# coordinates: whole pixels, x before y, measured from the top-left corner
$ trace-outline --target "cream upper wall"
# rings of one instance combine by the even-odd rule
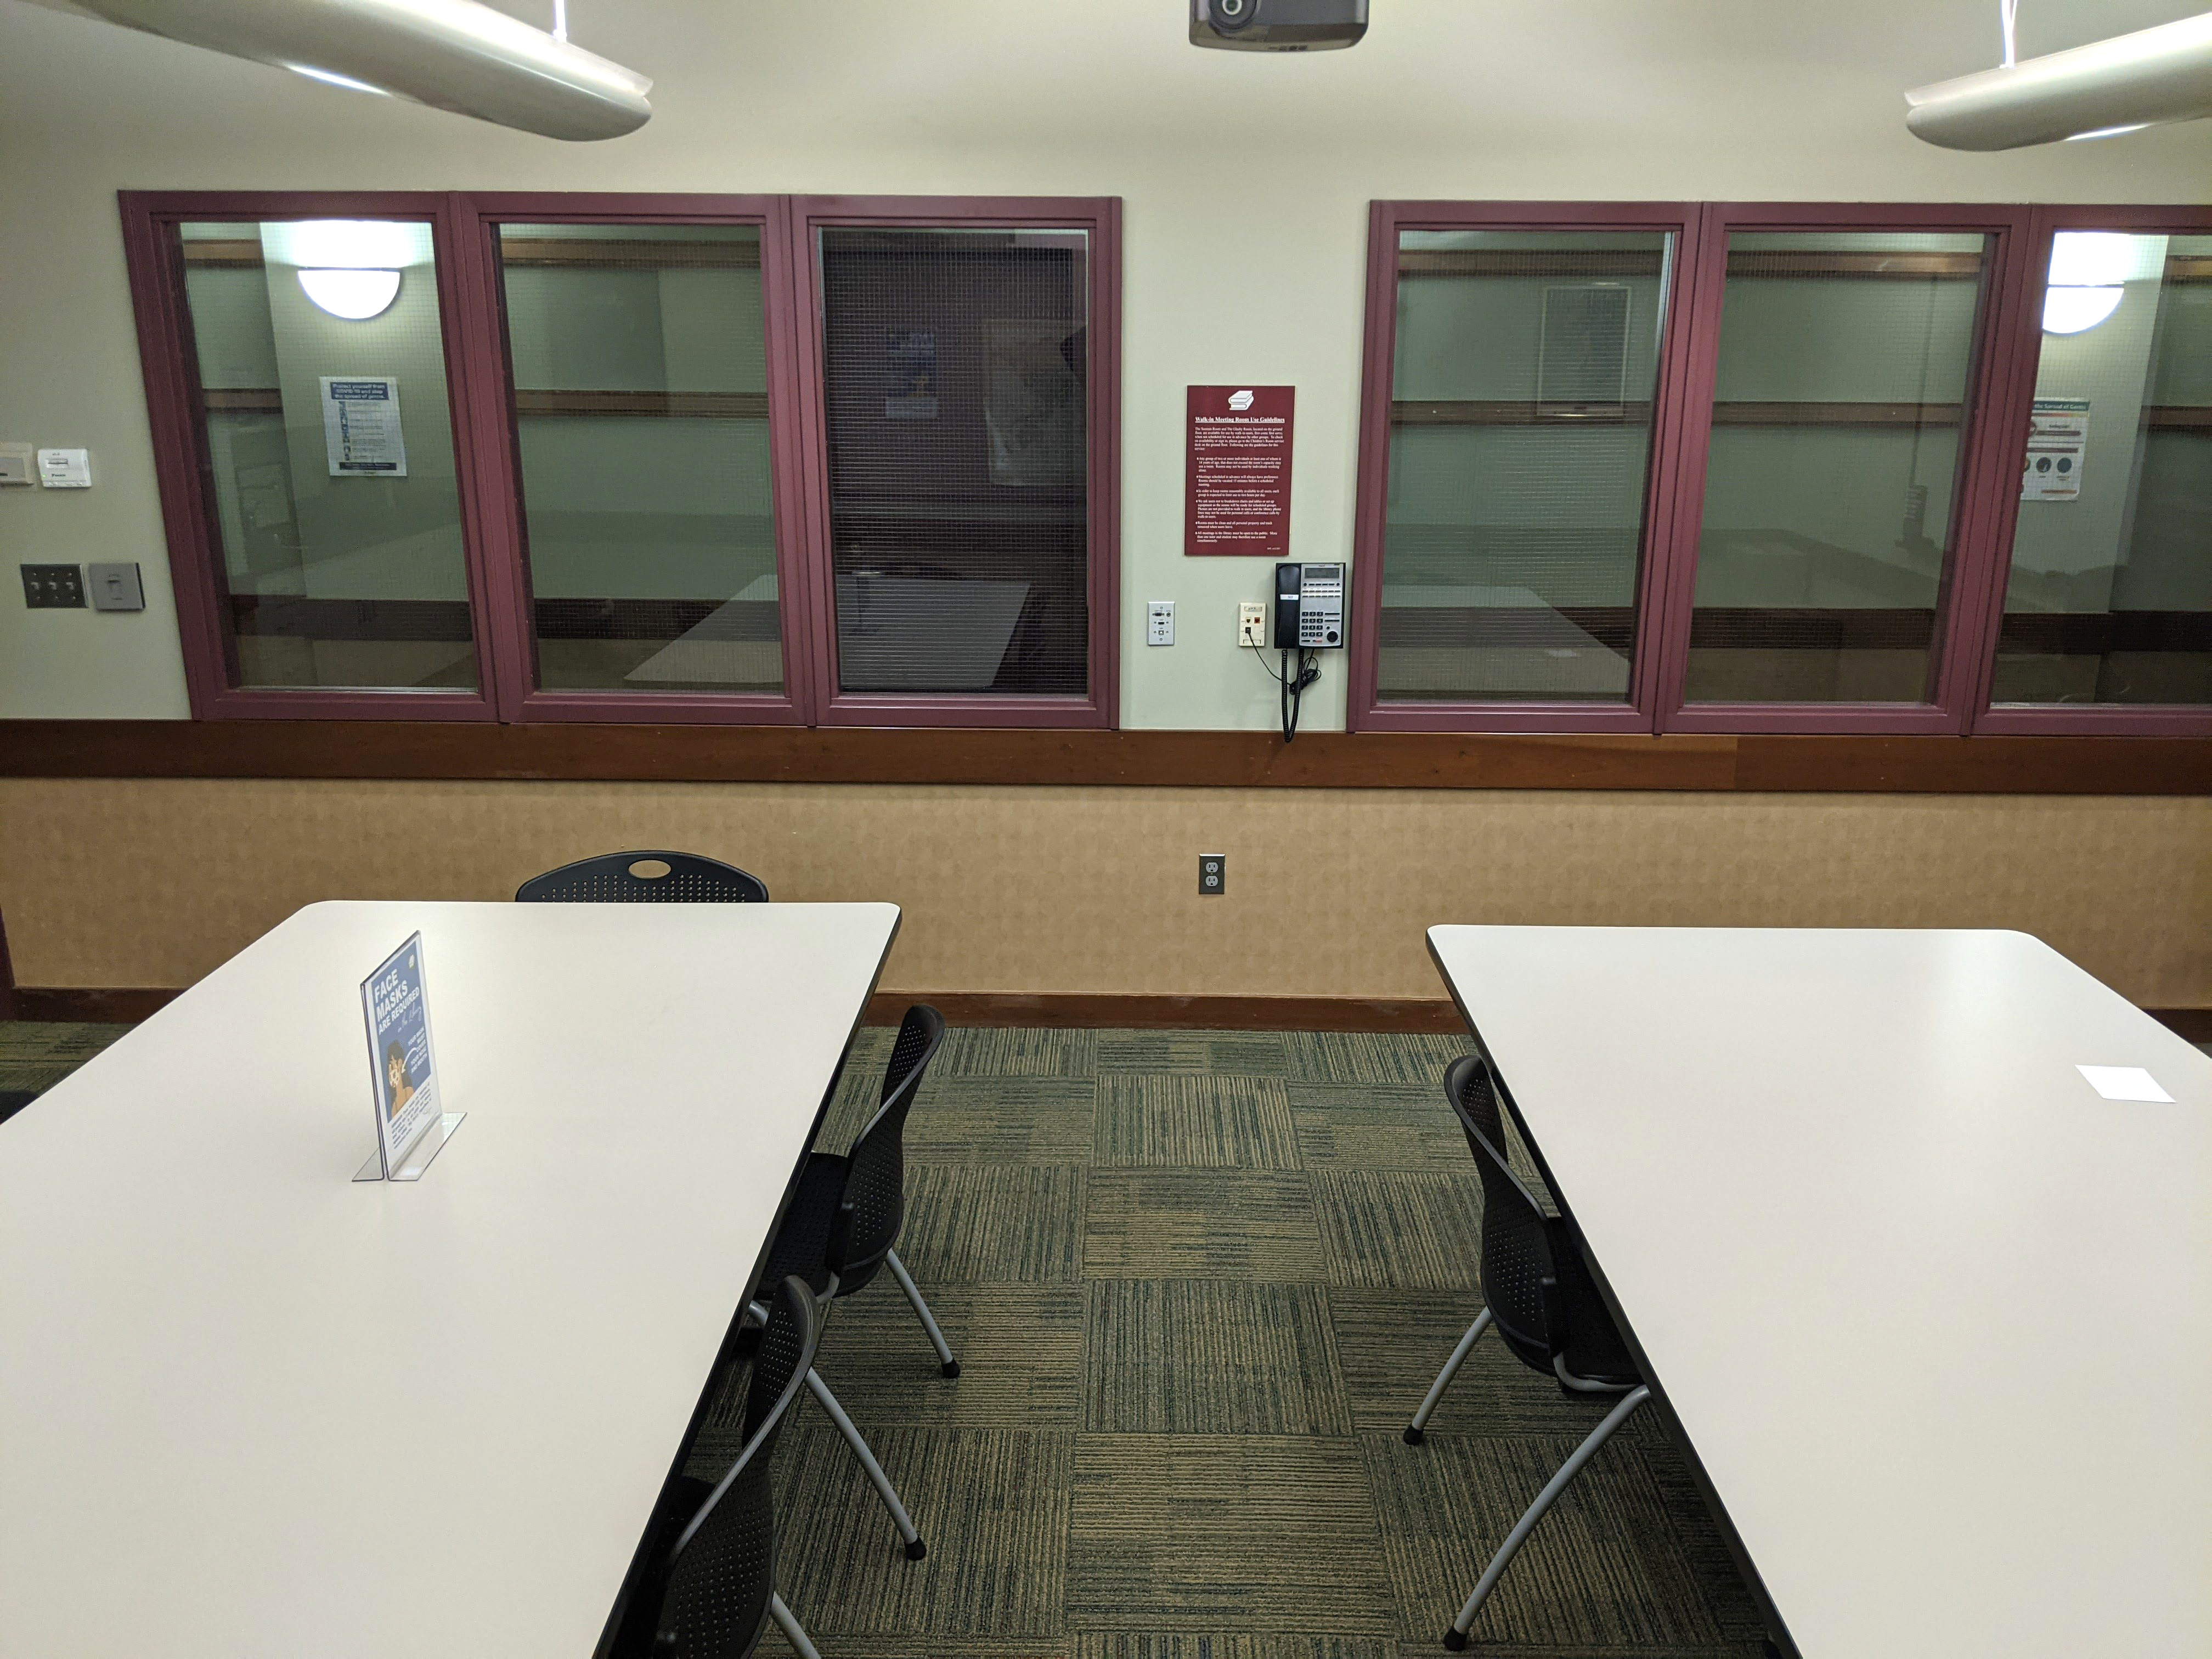
[[[1181,0],[1088,0],[1083,4],[849,0],[825,8],[755,0],[574,0],[574,37],[655,77],[655,118],[638,134],[603,144],[565,145],[359,94],[7,0],[0,3],[0,438],[92,449],[94,489],[0,494],[0,540],[15,561],[138,559],[147,579],[143,616],[25,612],[12,578],[0,603],[0,716],[183,717],[187,708],[113,197],[118,188],[498,189],[1111,195],[1123,198],[1123,723],[1134,727],[1268,726],[1274,686],[1230,643],[1234,604],[1265,590],[1261,562],[1181,556],[1182,386],[1235,380],[1298,387],[1291,548],[1302,558],[1348,557],[1353,496],[1366,204],[1371,198],[2212,200],[2212,124],[1992,156],[1942,152],[1905,133],[1901,90],[1992,62],[1995,6],[1982,0],[1870,0],[1846,9],[1762,0],[1375,0],[1369,38],[1352,52],[1282,58],[1195,51],[1185,42]],[[2189,15],[2202,0],[2042,0],[2021,20],[2026,54]],[[1342,725],[1345,673],[1334,655],[1306,716],[1315,728]],[[1177,600],[1180,644],[1159,650],[1141,644],[1144,602]]]

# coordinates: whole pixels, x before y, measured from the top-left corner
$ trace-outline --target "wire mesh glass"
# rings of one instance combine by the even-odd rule
[[[1689,702],[1925,702],[1933,694],[1938,599],[1947,562],[1987,255],[1981,234],[1873,232],[1731,234],[1685,694]]]
[[[183,223],[179,231],[196,372],[193,396],[203,433],[225,593],[220,616],[232,643],[234,684],[246,687],[467,691],[478,683],[431,228],[427,222],[388,219]]]
[[[628,693],[778,692],[784,684],[769,449],[760,231],[753,225],[510,223],[500,227],[499,249],[538,684],[547,689]]]
[[[1992,687],[1992,702],[2034,705],[2212,705],[2212,236],[2061,231],[2054,244],[2032,421]]]
[[[1621,703],[1629,700],[1656,389],[1674,264],[1674,237],[1668,232],[1404,231],[1400,234],[1377,687],[1382,700]]]
[[[830,528],[839,686],[843,692],[1082,696],[1088,690],[1089,492],[1087,429],[1089,233],[1081,230],[863,227],[819,231]]]

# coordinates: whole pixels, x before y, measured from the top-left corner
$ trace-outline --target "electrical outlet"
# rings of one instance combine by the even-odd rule
[[[1173,646],[1175,642],[1175,604],[1173,600],[1161,601],[1148,601],[1146,643],[1150,646]]]
[[[1225,854],[1200,854],[1200,893],[1206,896],[1218,895],[1225,892]]]
[[[74,564],[25,564],[20,567],[27,609],[52,608],[85,608],[86,601],[81,567]]]
[[[1240,647],[1249,646],[1265,647],[1267,606],[1260,603],[1240,603],[1238,613],[1238,644]]]

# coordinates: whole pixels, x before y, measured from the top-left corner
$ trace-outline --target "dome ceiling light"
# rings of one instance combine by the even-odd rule
[[[633,132],[649,118],[651,79],[472,0],[32,0],[36,3],[281,68],[348,89],[390,95],[552,138],[588,142]]]

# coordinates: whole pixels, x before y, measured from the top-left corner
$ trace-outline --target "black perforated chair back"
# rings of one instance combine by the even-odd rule
[[[1484,1188],[1480,1274],[1485,1298],[1508,1346],[1530,1367],[1554,1375],[1565,1385],[1626,1386],[1640,1380],[1634,1361],[1589,1273],[1571,1221],[1550,1213],[1513,1170],[1495,1080],[1480,1056],[1467,1056],[1447,1072],[1446,1089],[1476,1161]]]
[[[905,1014],[884,1078],[879,1109],[859,1135],[850,1151],[838,1216],[831,1229],[827,1260],[830,1269],[839,1275],[842,1290],[872,1275],[888,1251],[896,1247],[903,1215],[903,1127],[931,1060],[943,1040],[945,1028],[942,1015],[928,1005],[915,1005]]]
[[[744,1413],[744,1445],[731,1470],[678,1534],[666,1561],[653,1651],[678,1659],[738,1659],[754,1651],[766,1623],[775,1589],[775,1516],[769,1462],[776,1435],[813,1362],[821,1326],[818,1303],[801,1279],[788,1277],[773,1297],[756,1358]]]
[[[1545,1210],[1510,1168],[1495,1085],[1485,1060],[1471,1054],[1454,1063],[1446,1074],[1446,1091],[1468,1139],[1484,1187],[1480,1273],[1486,1301],[1510,1345],[1535,1364],[1531,1353],[1549,1356],[1542,1282],[1553,1273],[1553,1263]]]
[[[713,859],[678,852],[647,850],[605,854],[574,862],[528,880],[516,891],[516,902],[653,902],[723,903],[769,902],[769,895],[763,883],[745,871]]]

